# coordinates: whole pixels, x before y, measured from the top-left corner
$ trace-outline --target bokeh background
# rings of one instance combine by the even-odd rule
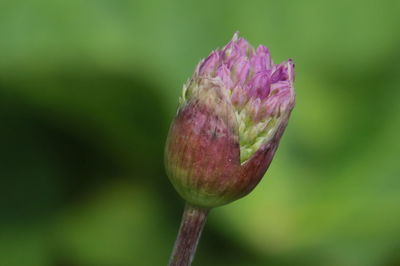
[[[388,0],[288,1],[161,1],[156,0],[136,1],[55,1],[13,0],[0,3],[0,266],[97,266],[166,265],[180,221],[183,203],[170,184],[163,169],[163,148],[169,124],[175,113],[182,85],[191,74],[196,64],[212,50],[226,44],[237,29],[254,45],[265,44],[271,49],[275,63],[292,57],[296,63],[297,104],[277,154],[266,176],[252,194],[241,200],[211,212],[194,265],[273,266],[400,266],[400,65],[400,2]]]

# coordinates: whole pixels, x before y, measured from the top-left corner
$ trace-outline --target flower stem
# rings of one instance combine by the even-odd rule
[[[185,206],[180,227],[177,238],[175,242],[174,248],[170,259],[169,266],[188,266],[192,263],[196,250],[200,237],[206,221],[208,215],[209,209],[193,206],[187,203]]]

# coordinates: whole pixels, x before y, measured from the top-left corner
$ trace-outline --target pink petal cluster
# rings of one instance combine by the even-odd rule
[[[194,79],[203,77],[218,78],[222,81],[226,89],[231,91],[231,101],[236,108],[240,109],[250,102],[252,111],[252,117],[258,120],[267,115],[274,115],[284,110],[290,109],[294,103],[294,91],[293,87],[294,75],[294,62],[290,59],[280,64],[273,64],[268,48],[262,45],[258,46],[255,50],[244,38],[240,38],[236,32],[232,40],[223,48],[212,52],[207,58],[200,62],[193,77]]]

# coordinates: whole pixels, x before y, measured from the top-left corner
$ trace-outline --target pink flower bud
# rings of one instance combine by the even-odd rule
[[[287,123],[295,102],[293,83],[294,79],[294,63],[290,60],[277,65],[272,62],[269,51],[265,46],[260,46],[255,50],[245,39],[240,38],[236,32],[234,37],[224,48],[212,52],[209,57],[201,61],[192,77],[185,86],[177,114],[171,125],[166,145],[165,160],[168,175],[172,183],[180,195],[191,204],[204,207],[213,207],[225,204],[244,196],[250,192],[262,178],[271,162]]]

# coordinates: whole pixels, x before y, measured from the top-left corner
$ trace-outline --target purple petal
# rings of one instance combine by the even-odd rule
[[[248,41],[242,38],[239,38],[237,42],[236,43],[239,49],[241,55],[244,56],[248,56],[249,53],[252,49],[251,45],[247,42]]]
[[[264,61],[263,64],[265,64],[267,70],[272,68],[272,62],[269,50],[268,48],[262,45],[260,45],[257,47],[256,54],[257,56],[262,57]]]
[[[226,89],[231,89],[233,85],[233,83],[230,76],[230,71],[225,64],[223,64],[218,68],[217,73],[217,77],[219,77],[222,81],[224,84]]]
[[[208,74],[213,75],[216,70],[221,63],[221,60],[220,51],[213,51],[200,65],[198,68],[198,72],[200,75],[204,75]]]
[[[266,65],[266,61],[264,56],[261,56],[257,54],[255,54],[250,60],[251,67],[251,71],[254,73],[257,73],[265,71],[267,69]]]
[[[245,83],[248,77],[250,69],[250,62],[246,59],[243,57],[238,60],[232,70],[233,73],[232,78],[236,85],[238,85],[243,86]]]
[[[264,103],[267,109],[269,115],[274,114],[279,114],[282,110],[286,110],[287,109],[289,105],[293,104],[294,98],[294,93],[293,89],[290,84],[287,83],[289,82],[282,82],[281,80],[281,82],[273,84],[271,87],[274,92],[266,99],[265,103]]]
[[[251,98],[259,98],[263,99],[267,97],[269,95],[270,89],[270,79],[269,81],[270,72],[266,70],[267,71],[260,72],[256,74],[255,75],[249,83],[248,86],[248,92]]]
[[[246,56],[241,54],[243,53],[242,52],[241,49],[236,42],[232,41],[225,46],[222,52],[223,52],[223,60],[226,65],[227,63],[228,68],[230,68],[237,62],[239,58],[244,57]]]
[[[284,66],[286,65],[279,65],[276,70],[275,70],[271,76],[271,83],[275,83],[279,81],[284,81],[288,80],[288,72],[286,67]]]

